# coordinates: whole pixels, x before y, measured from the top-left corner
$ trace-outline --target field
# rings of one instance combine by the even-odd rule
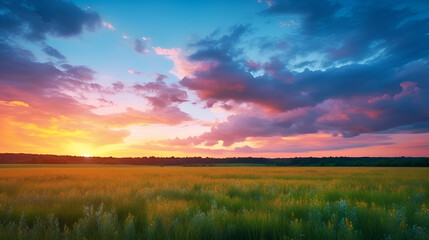
[[[300,167],[151,167],[83,165],[0,165],[0,239],[429,239],[429,168],[366,168]]]

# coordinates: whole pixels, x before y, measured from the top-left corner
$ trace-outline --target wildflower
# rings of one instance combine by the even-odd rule
[[[346,216],[345,221],[346,226],[349,230],[353,230],[353,224]]]

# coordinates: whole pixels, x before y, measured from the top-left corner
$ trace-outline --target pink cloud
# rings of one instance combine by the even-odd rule
[[[402,91],[398,94],[395,94],[394,97],[395,100],[400,98],[404,96],[411,95],[417,93],[420,89],[421,88],[417,87],[417,83],[409,81],[404,81],[406,82],[403,82],[399,85],[402,87]]]
[[[113,31],[117,29],[110,23],[105,21],[102,22],[102,23],[104,27],[106,27],[111,30]]]
[[[182,80],[185,77],[190,77],[190,78],[194,77],[194,73],[198,71],[208,71],[211,67],[216,65],[216,63],[200,62],[191,61],[187,59],[187,57],[182,54],[182,50],[179,48],[173,48],[169,49],[158,47],[154,48],[154,50],[157,55],[164,55],[168,59],[172,60],[174,63],[174,68],[169,72]]]
[[[409,81],[405,81],[405,82],[400,83],[401,88],[402,88],[401,92],[394,95],[393,95],[393,99],[396,100],[397,100],[403,97],[408,96],[415,94],[419,94],[417,93],[421,90],[420,89],[417,85],[417,83]],[[370,97],[369,96],[368,103],[376,103],[383,100],[387,100],[392,99],[392,97],[388,94],[384,94],[380,96]]]
[[[173,105],[162,108],[154,108],[144,111],[140,111],[130,108],[123,112],[105,115],[99,115],[92,112],[96,107],[82,103],[70,96],[50,89],[49,94],[44,95],[10,86],[0,85],[0,131],[4,136],[0,141],[0,151],[60,153],[75,154],[74,150],[67,151],[67,144],[74,143],[83,144],[89,148],[98,147],[110,144],[120,144],[131,133],[127,130],[117,130],[120,128],[135,125],[164,124],[169,125],[175,125],[192,119],[189,115],[181,111],[178,107]],[[115,102],[99,97],[93,100],[100,106],[112,106]],[[123,88],[123,83],[114,83],[118,89]]]
[[[64,64],[58,67],[50,63],[36,62],[32,54],[17,48],[9,48],[11,54],[7,56],[7,61],[0,61],[0,70],[7,74],[0,75],[0,132],[3,136],[0,140],[0,151],[71,154],[75,154],[79,150],[70,148],[75,143],[94,148],[110,144],[120,144],[131,133],[127,130],[119,130],[118,128],[134,125],[161,124],[174,125],[192,119],[189,115],[181,110],[175,105],[168,105],[162,108],[153,107],[141,112],[129,107],[127,111],[113,114],[96,114],[95,110],[101,106],[110,106],[118,104],[121,110],[133,104],[133,108],[138,104],[130,102],[123,103],[115,102],[115,98],[105,98],[107,94],[115,94],[119,92],[123,94],[133,94],[129,92],[121,92],[125,87],[123,83],[117,82],[108,85],[97,83],[96,72],[87,67]],[[159,84],[148,90],[168,94],[169,100],[179,103],[183,100],[174,98],[181,92],[174,90],[172,86],[165,89],[156,89]]]
[[[317,119],[317,122],[334,121],[342,121],[349,120],[349,118],[346,111],[344,110],[349,106],[345,107],[344,105],[346,105],[340,100],[333,100],[329,99],[331,100],[327,100],[322,103],[318,105],[318,108],[323,111],[327,113]]]
[[[159,55],[167,55],[169,59],[173,58],[177,58],[179,55],[181,51],[181,49],[179,48],[174,48],[168,49],[159,47],[155,47],[157,48],[154,48],[155,52]]]
[[[383,94],[382,96],[378,96],[372,97],[369,98],[368,103],[375,103],[379,101],[390,99],[390,96],[387,94]]]
[[[141,73],[141,72],[130,69],[129,71],[128,69],[128,73],[133,74],[140,75]]]
[[[129,36],[125,35],[123,35],[122,38],[125,39],[129,39]]]

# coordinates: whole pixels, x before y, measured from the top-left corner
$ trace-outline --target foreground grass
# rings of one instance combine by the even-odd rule
[[[0,239],[291,239],[429,239],[429,169],[423,168],[330,168],[220,167],[200,168],[186,167],[71,166],[39,165],[1,165],[0,170]]]

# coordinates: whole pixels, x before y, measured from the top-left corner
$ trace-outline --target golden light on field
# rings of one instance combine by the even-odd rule
[[[290,239],[383,239],[386,235],[394,239],[427,239],[429,226],[428,168],[356,168],[338,167],[334,168],[320,167],[164,167],[72,165],[46,165],[42,168],[38,165],[1,165],[0,170],[0,239],[27,239],[31,236],[40,236],[35,239],[44,239],[47,233],[55,235],[51,239],[242,239],[246,236],[251,239]]]

